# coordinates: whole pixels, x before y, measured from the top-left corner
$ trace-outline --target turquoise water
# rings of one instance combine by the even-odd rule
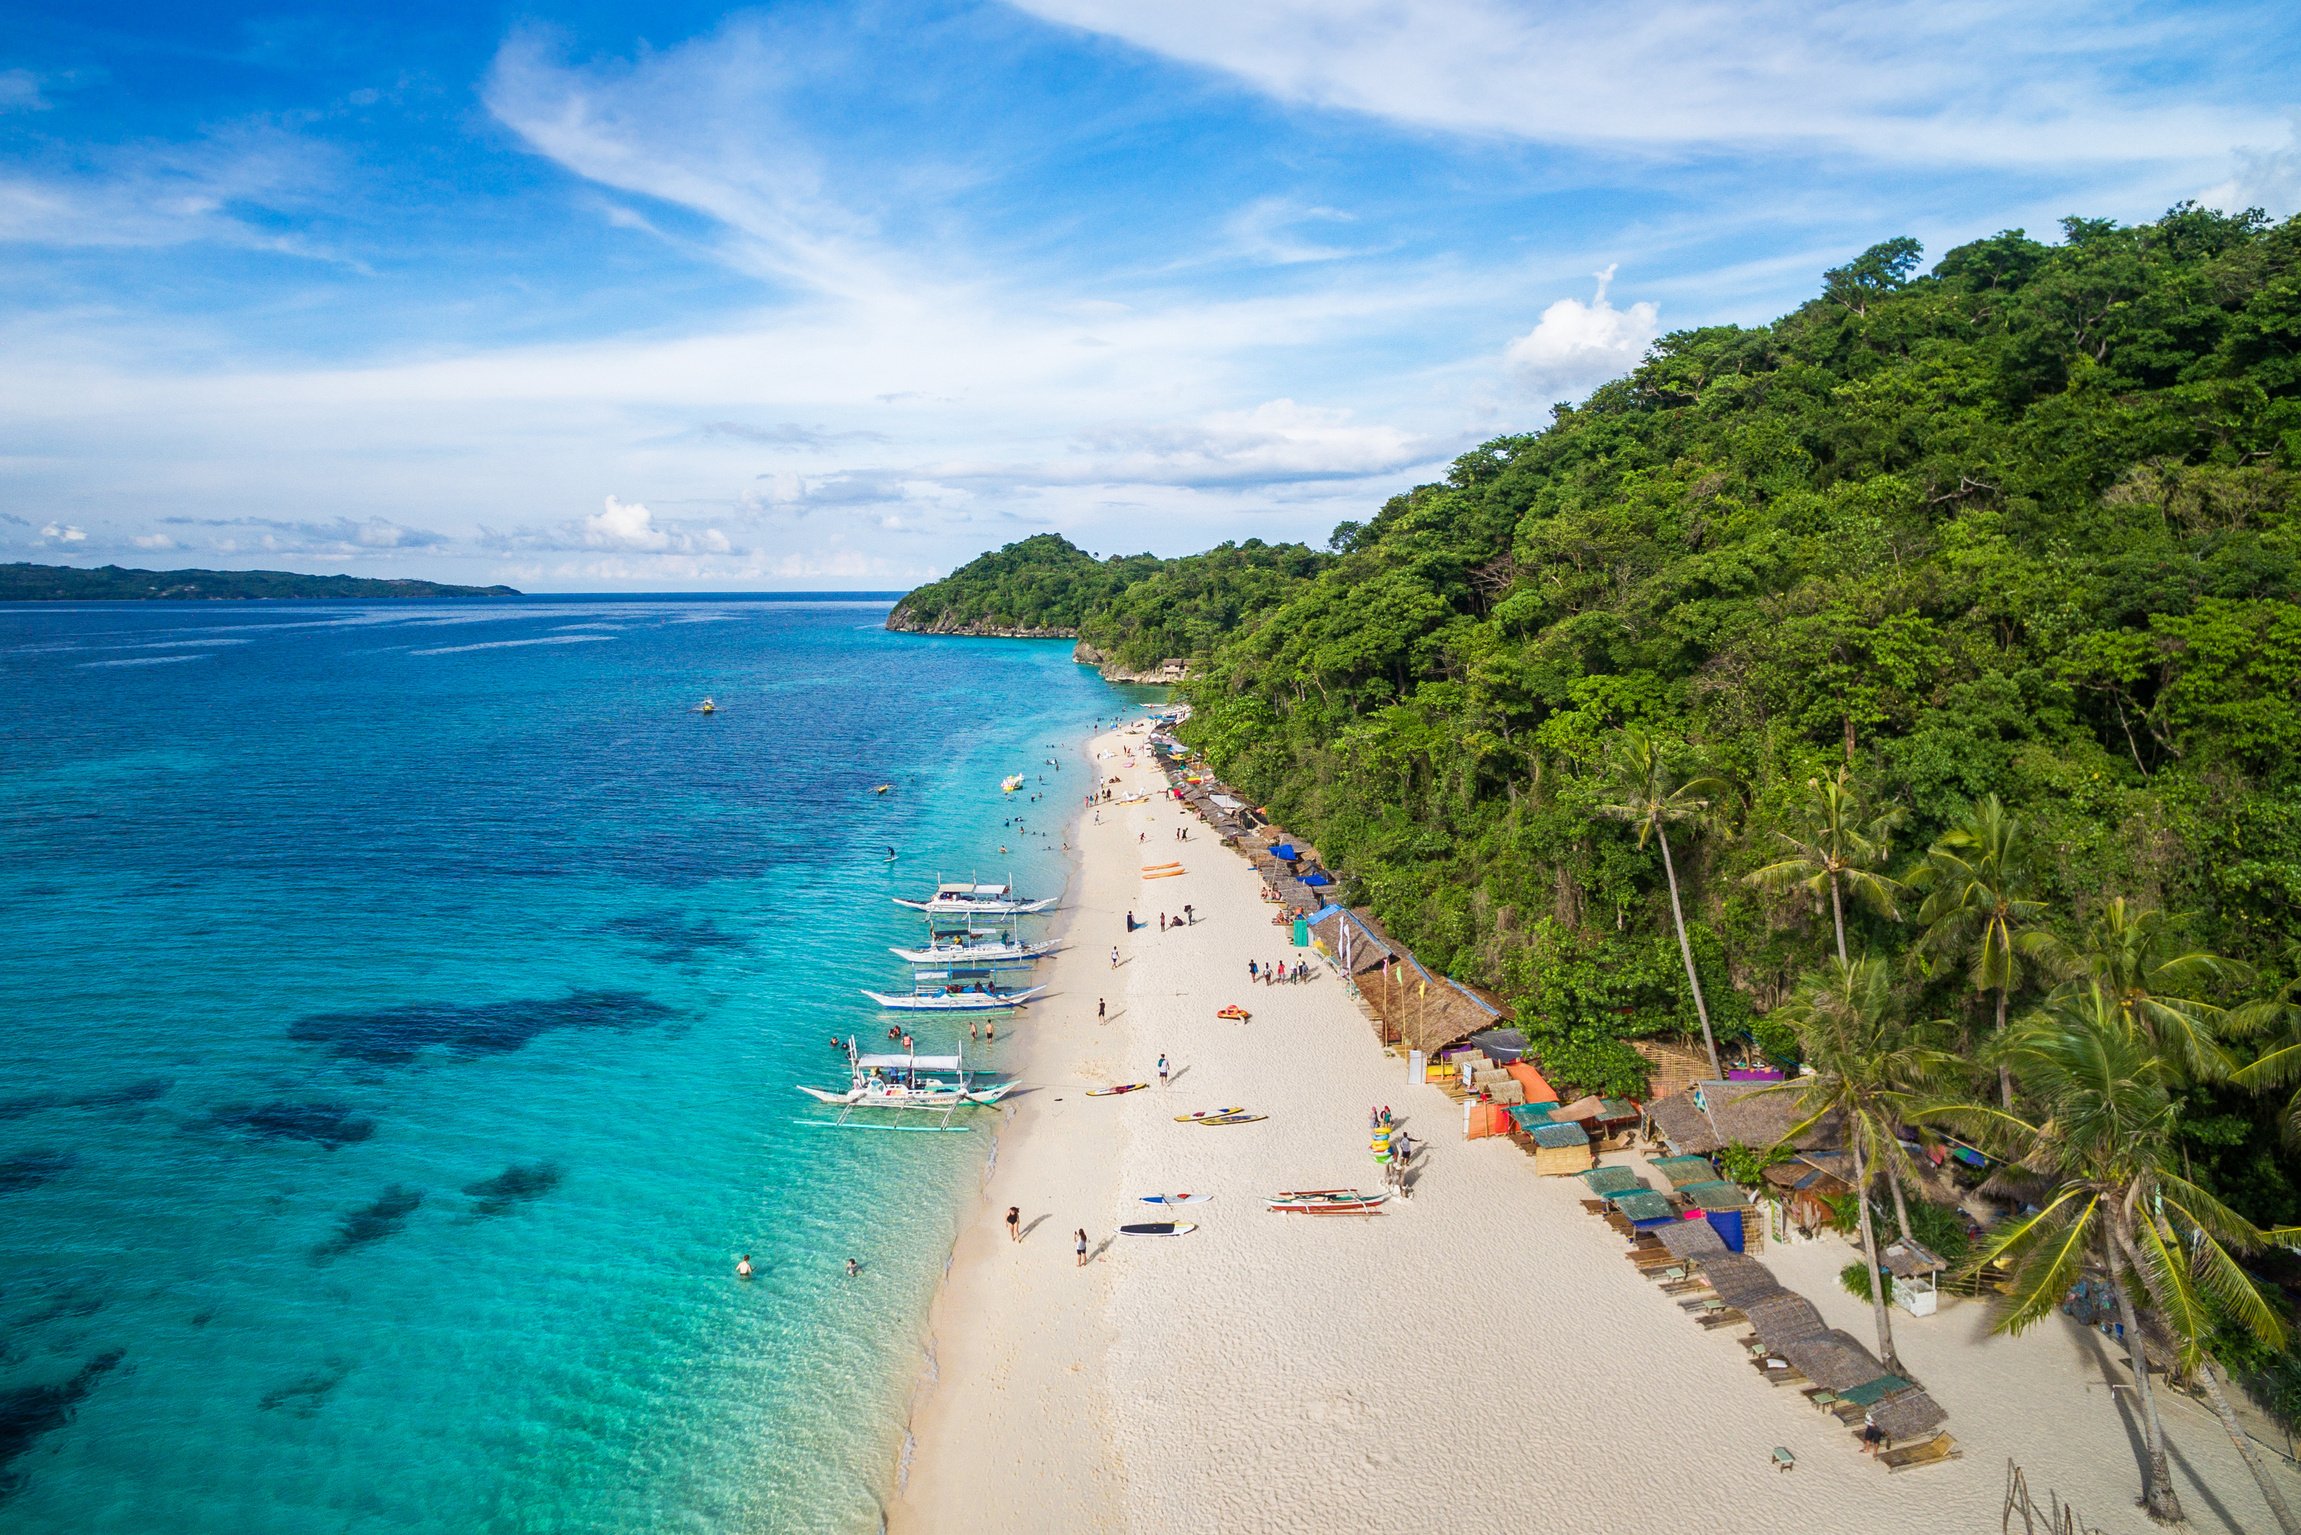
[[[483,604],[13,607],[0,619],[0,1524],[13,1532],[843,1530],[876,1528],[934,1283],[986,1149],[982,1136],[809,1132],[793,1082],[839,1080],[826,1037],[884,1028],[854,987],[901,980],[887,946],[916,932],[887,896],[970,871],[1049,891],[1065,877],[1058,844],[1001,828],[1018,811],[1058,831],[1086,781],[1077,742],[1123,700],[1054,644],[941,641],[884,633],[881,605],[739,601],[527,601]],[[1003,774],[1047,775],[1043,804],[1000,796]]]

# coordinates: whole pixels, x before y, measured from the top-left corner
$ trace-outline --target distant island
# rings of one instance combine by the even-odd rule
[[[411,579],[379,579],[260,570],[232,571],[197,569],[154,571],[107,566],[91,569],[17,562],[0,565],[0,601],[91,601],[355,598],[362,599],[495,597],[521,595],[516,589],[501,585],[474,587]]]

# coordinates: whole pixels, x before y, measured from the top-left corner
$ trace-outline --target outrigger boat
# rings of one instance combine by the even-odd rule
[[[1366,1193],[1351,1189],[1284,1191],[1267,1200],[1267,1209],[1278,1212],[1325,1214],[1336,1213],[1375,1214],[1390,1196],[1383,1192]]]
[[[1056,951],[1060,945],[1052,941],[1029,943],[1019,941],[1011,935],[980,936],[968,935],[973,941],[951,942],[935,939],[925,948],[892,948],[891,952],[913,965],[990,965],[1031,963]]]
[[[1027,900],[1017,898],[1010,883],[996,885],[967,882],[939,882],[935,894],[927,899],[892,898],[897,905],[924,912],[932,917],[1004,917],[1037,914],[1052,910],[1056,904],[1055,899]]]
[[[1048,989],[1040,985],[1016,991],[1003,991],[996,986],[994,970],[986,968],[923,970],[916,974],[914,993],[908,996],[878,993],[864,988],[863,993],[887,1010],[914,1011],[986,1012],[1013,1010]]]
[[[961,1055],[859,1054],[850,1049],[851,1082],[843,1091],[799,1085],[798,1090],[819,1102],[842,1107],[836,1121],[804,1121],[800,1123],[887,1129],[942,1129],[959,1107],[994,1105],[1016,1085],[1012,1080],[978,1086]],[[940,1113],[942,1124],[930,1126],[857,1122],[850,1117],[859,1109]]]

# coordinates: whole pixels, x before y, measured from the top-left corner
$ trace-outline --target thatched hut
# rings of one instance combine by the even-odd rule
[[[1594,1196],[1603,1197],[1625,1191],[1650,1187],[1628,1167],[1609,1165],[1590,1168],[1579,1175]]]
[[[1729,1252],[1723,1240],[1707,1221],[1679,1221],[1670,1226],[1655,1228],[1651,1235],[1672,1255],[1680,1258],[1709,1260],[1724,1257]]]
[[[1919,1438],[1932,1433],[1948,1420],[1946,1411],[1922,1389],[1913,1388],[1890,1395],[1869,1408],[1865,1414],[1865,1424],[1879,1432],[1887,1444]]]
[[[1914,1316],[1933,1315],[1938,1307],[1938,1276],[1947,1266],[1944,1260],[1916,1242],[1897,1240],[1887,1245],[1880,1253],[1880,1265],[1893,1276],[1893,1301]]]
[[[1717,1172],[1711,1161],[1706,1157],[1686,1155],[1649,1159],[1649,1164],[1675,1189],[1716,1180]]]
[[[1543,1175],[1564,1175],[1577,1173],[1589,1167],[1593,1155],[1588,1134],[1577,1124],[1552,1122],[1534,1124],[1525,1130],[1524,1137],[1533,1154],[1536,1173]]]
[[[1673,1155],[1708,1156],[1731,1145],[1764,1148],[1786,1143],[1798,1151],[1842,1145],[1842,1121],[1834,1112],[1816,1123],[1799,1128],[1810,1115],[1798,1090],[1778,1084],[1708,1080],[1696,1083],[1685,1092],[1654,1101],[1645,1108],[1648,1131],[1663,1142]]]
[[[1784,1289],[1740,1307],[1766,1350],[1789,1359],[1803,1373],[1815,1378],[1790,1351],[1791,1346],[1829,1332],[1827,1325],[1810,1301],[1794,1292]]]
[[[1704,1260],[1701,1269],[1702,1277],[1720,1297],[1730,1305],[1743,1309],[1771,1294],[1787,1293],[1773,1274],[1761,1261],[1729,1253],[1723,1256]]]
[[[1816,1384],[1836,1393],[1866,1385],[1886,1375],[1886,1371],[1864,1346],[1844,1331],[1817,1328],[1814,1332],[1778,1345],[1768,1345]]]

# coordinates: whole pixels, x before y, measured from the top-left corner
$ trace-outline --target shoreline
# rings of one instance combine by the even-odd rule
[[[953,1249],[928,1322],[936,1379],[905,1428],[916,1453],[887,1511],[890,1532],[1325,1530],[1365,1526],[1471,1535],[1546,1526],[1618,1531],[1691,1515],[1716,1535],[1893,1527],[1982,1530],[2002,1514],[2009,1462],[2106,1535],[2155,1531],[2134,1502],[2140,1485],[2120,1368],[2097,1335],[2055,1316],[2017,1338],[1992,1337],[1984,1304],[1945,1297],[1938,1316],[1895,1319],[1902,1356],[1948,1412],[1963,1458],[1894,1476],[1861,1454],[1843,1424],[1753,1373],[1733,1329],[1705,1332],[1625,1262],[1623,1241],[1582,1209],[1580,1180],[1542,1176],[1508,1139],[1464,1140],[1461,1111],[1436,1088],[1412,1083],[1329,968],[1303,986],[1248,986],[1246,959],[1292,958],[1251,867],[1178,804],[1159,799],[1079,816],[1077,892],[1052,994],[1030,1027],[1024,1090]],[[2257,1490],[2209,1412],[2164,1392],[2161,1405],[2192,1530],[2233,1535],[2274,1526]],[[1315,1220],[1266,1212],[1263,1198],[1280,1187],[1379,1186],[1364,1132],[1368,1104],[1388,1104],[1420,1145],[1414,1196],[1371,1218]],[[1835,1327],[1868,1341],[1869,1309],[1835,1282],[1853,1249],[1831,1235],[1756,1253]],[[1135,1194],[1209,1192],[1188,1238],[1103,1240],[1119,1220],[1148,1219]],[[1178,1068],[1171,1089],[1084,1099],[1096,1082],[1148,1079],[1161,1050]],[[1172,1124],[1174,1113],[1239,1104],[1268,1120],[1219,1128]],[[1046,1221],[1018,1246],[998,1226],[1006,1204]],[[1147,754],[1121,772],[1124,792],[1163,785]],[[1085,1224],[1096,1260],[1079,1274],[1066,1237]],[[1161,933],[1155,918],[1189,900],[1198,925]],[[1184,861],[1183,877],[1150,885],[1138,865]],[[1120,914],[1131,907],[1152,925],[1120,937]],[[1213,1015],[1234,1000],[1253,1014],[1243,1025]],[[1113,996],[1113,1022],[1095,1025],[1095,996]],[[1604,1156],[1655,1178],[1638,1152]],[[1775,1446],[1793,1452],[1794,1474],[1777,1469]],[[1107,932],[1126,963],[1111,976]]]

